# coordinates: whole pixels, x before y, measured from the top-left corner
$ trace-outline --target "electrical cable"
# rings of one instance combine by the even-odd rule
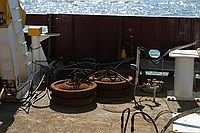
[[[168,50],[169,51],[167,51],[161,56],[156,60],[154,61],[150,56],[147,49],[143,47],[139,47],[139,50],[143,51],[152,63],[156,65],[160,63],[164,57],[170,53],[171,51],[185,48],[190,47],[199,43],[200,40],[198,40],[196,41],[182,46],[178,46]]]
[[[128,82],[131,86],[134,86],[135,85],[123,76],[117,72],[113,70],[110,70],[111,72],[116,73],[120,77],[125,80],[125,81]],[[133,97],[134,103],[135,103],[135,108],[140,108],[140,106],[136,100],[135,97]],[[135,95],[134,95],[135,96]]]
[[[107,69],[109,70],[102,70],[95,72],[88,76],[90,77],[94,75],[100,74],[102,75],[98,77],[99,80],[102,76],[103,77],[110,72],[113,74],[117,74],[119,77],[120,78],[124,80],[130,84],[132,86],[133,86],[135,85],[126,78],[117,72],[111,69]],[[134,96],[133,99],[135,104],[135,108],[139,108],[140,105],[138,103],[135,98]]]
[[[5,83],[4,88],[4,89],[8,91],[10,94],[11,92],[11,94],[15,99],[16,100],[18,101],[16,102],[22,103],[26,101],[29,95],[27,97],[23,98],[20,99],[15,96],[15,93],[10,89],[14,87],[10,87],[10,85],[8,84],[6,85]],[[5,100],[6,102],[6,99]]]
[[[171,111],[167,110],[163,110],[159,112],[154,119],[152,118],[154,121],[155,123],[160,117],[160,116],[164,115],[162,114],[173,113]],[[146,118],[146,116],[142,114],[143,119],[147,121],[148,123],[152,123],[152,121],[150,119]],[[142,110],[141,112],[143,112]]]
[[[171,109],[170,109],[168,104],[167,103],[164,99],[160,98],[162,99],[162,101],[163,99],[166,104],[168,108],[168,110],[164,110],[160,111],[154,119],[155,123],[159,117],[164,114],[169,113],[173,113]],[[143,117],[147,122],[151,123],[151,121],[144,116]],[[141,100],[143,96],[141,97],[140,98],[138,102],[138,104],[139,102],[142,107],[141,101],[142,102]],[[154,102],[152,100],[147,100],[149,101],[150,101]],[[144,101],[148,101],[146,100],[144,100]],[[140,111],[142,111],[141,109]],[[155,102],[155,104],[156,104],[156,103]],[[157,108],[157,105],[156,106]]]
[[[32,107],[37,108],[46,108],[51,106],[51,98],[50,98],[48,86],[50,85],[49,80],[49,78],[54,78],[52,74],[51,75],[51,71],[48,67],[42,66],[41,66],[42,68],[41,69],[44,74],[43,75],[41,81],[37,87],[36,88],[42,87],[41,86],[41,85],[45,80],[46,85],[45,83],[45,90],[40,92],[36,95],[37,98],[30,101]],[[49,105],[41,106],[36,106],[35,103],[36,103],[45,97],[47,95],[50,102]],[[35,93],[34,91],[35,94],[38,89],[35,89]],[[44,93],[42,96],[41,94],[44,92]],[[41,96],[38,98],[38,97],[40,94]]]
[[[31,82],[30,80],[29,80],[25,82],[19,89],[15,91],[11,90],[9,90],[13,92],[11,93],[15,93],[19,92],[24,89],[24,88],[27,84]],[[14,87],[8,87],[11,88],[16,88]]]
[[[142,110],[139,112],[137,112],[132,115],[131,122],[131,132],[133,133],[134,131],[134,116],[137,114],[141,113],[143,117],[147,122],[152,123],[153,123],[154,126],[157,133],[158,133],[158,130],[156,125],[155,122],[160,116],[166,113],[172,113],[171,108],[170,110],[169,106],[165,100],[164,100],[167,105],[167,106],[169,110],[163,110],[157,114],[158,115],[154,118],[156,119],[151,118],[148,114],[143,112]],[[161,56],[155,61],[153,61],[153,60],[149,55],[147,51],[144,47],[139,47],[139,50],[143,51],[147,56],[153,64],[157,64],[161,62],[162,60],[163,62],[163,58],[171,52],[171,51],[184,48],[189,47],[195,45],[199,42],[199,41],[199,40],[192,43],[182,46],[179,46],[172,49],[170,49]],[[164,131],[168,128],[169,124],[166,124],[166,125],[162,130],[161,132],[164,133]],[[147,117],[150,119],[145,118]],[[169,121],[168,123],[170,123]],[[122,125],[121,126],[122,128]]]
[[[127,109],[123,110],[121,117],[121,133],[126,133],[126,130],[128,122],[130,115],[130,108],[125,108]],[[128,112],[125,124],[124,126],[124,115],[126,111]]]
[[[160,99],[164,101],[167,106],[168,110],[171,112],[173,112],[171,108],[170,109],[169,105],[165,99],[161,98]]]
[[[41,106],[39,107],[35,105],[35,103],[42,99],[47,93],[49,100],[50,98],[50,97],[48,93],[49,93],[49,91],[47,87],[49,84],[49,77],[53,77],[52,76],[50,72],[50,69],[47,67],[43,66],[40,64],[39,64],[41,67],[41,71],[43,74],[40,81],[36,87],[35,89],[31,89],[28,91],[28,95],[25,98],[19,99],[15,96],[15,92],[17,91],[12,91],[11,88],[12,88],[9,84],[5,84],[5,88],[9,91],[18,103],[20,103],[20,109],[21,109],[27,113],[28,114],[30,110],[30,108],[31,106],[37,108],[42,108],[51,106],[51,101],[49,105],[45,106]],[[46,87],[45,92],[42,96],[38,98],[38,96],[42,94],[43,91],[42,91],[38,93],[37,92],[38,90],[41,86],[44,81],[46,82]]]
[[[88,58],[90,59],[85,58],[80,60],[83,62],[71,62],[66,65],[63,66],[64,70],[66,68],[74,67],[75,66],[88,64],[92,66],[94,66],[94,71],[97,71],[97,65],[99,68],[103,66],[117,65],[113,68],[116,69],[121,65],[125,63],[127,63],[133,60],[135,58],[131,57],[133,58],[128,57],[127,59],[119,62],[104,63],[97,63],[95,59],[92,59]],[[92,61],[94,62],[89,62]]]
[[[132,58],[128,57],[126,60],[119,62],[117,66],[114,67],[114,69],[116,69],[121,65],[125,63],[127,63],[134,59],[132,56]]]
[[[20,109],[21,109],[28,114],[29,114],[29,110],[30,104],[29,104],[26,106],[24,106],[24,104],[29,97],[29,94],[26,98],[21,99],[18,99],[15,95],[14,93],[11,93],[13,92],[9,89],[10,88],[5,86],[6,90],[10,92],[15,99],[20,105]],[[20,100],[24,100],[25,99],[25,101],[22,101]],[[25,108],[24,109],[24,107],[25,107]],[[28,109],[28,110],[27,111],[27,109]]]
[[[163,115],[164,114],[169,113],[173,113],[171,111],[167,110],[164,110],[160,111],[154,119],[155,123],[159,118],[159,117]]]
[[[138,112],[133,113],[131,120],[131,133],[135,132],[134,131],[134,116],[137,114],[142,114],[142,116],[147,116],[150,120],[152,124],[153,124],[156,131],[156,133],[158,133],[158,129],[155,123],[155,122],[152,117],[149,117],[151,116],[146,113],[141,111],[140,111]]]
[[[49,91],[47,87],[46,86],[45,92],[42,96],[33,101],[31,101],[31,106],[35,108],[46,108],[51,106],[51,102],[48,104],[50,105],[40,106],[36,106],[35,103],[36,103],[47,95],[49,100],[50,102],[51,101],[51,97],[50,99],[48,92],[49,94],[48,90]]]
[[[140,51],[143,51],[152,63],[156,65],[160,63],[162,60],[163,62],[163,58],[171,52],[171,51],[180,49],[189,47],[195,45],[199,42],[199,41],[199,40],[192,43],[182,46],[180,46],[170,49],[161,56],[156,60],[154,61],[150,56],[147,50],[148,49],[146,49],[143,47],[138,47],[139,52]],[[147,119],[146,116],[148,116],[143,114],[145,113],[142,113],[143,118],[148,122],[150,122],[150,120],[153,121],[151,122],[155,122],[161,115],[167,112],[167,113],[170,112],[170,113],[172,112],[167,103],[166,103],[169,110],[167,111],[163,111],[159,112],[159,113],[154,120],[156,120],[154,121],[151,120],[153,118]],[[134,130],[133,128],[133,130],[131,129],[133,132]],[[137,85],[140,83],[135,84]],[[140,109],[139,109],[139,110],[143,111]],[[136,63],[137,65],[137,62]]]

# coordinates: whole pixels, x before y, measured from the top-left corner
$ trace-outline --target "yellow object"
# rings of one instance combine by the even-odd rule
[[[19,1],[18,1],[20,9],[20,16],[22,20],[22,27],[24,28],[26,20],[26,14],[25,10],[23,10],[21,6]]]
[[[126,59],[126,53],[125,49],[122,49],[121,52],[121,57],[122,59]]]
[[[30,26],[28,29],[28,35],[31,36],[40,36],[42,33],[42,27],[40,26]]]
[[[1,19],[3,19],[3,24],[0,24],[0,27],[8,27],[9,23],[10,25],[10,20],[12,19],[9,8],[8,5],[9,7],[8,2],[8,0],[0,0],[0,13],[4,14],[3,15],[3,18],[0,18]],[[20,16],[22,20],[22,25],[24,28],[25,24],[26,18],[26,13],[22,8],[20,4],[20,1],[18,0],[20,13]]]
[[[7,27],[9,25],[11,18],[8,6],[8,1],[6,0],[0,0],[0,11],[3,15],[3,18],[0,19],[3,19],[4,23],[3,21],[3,24],[0,25],[0,27]]]

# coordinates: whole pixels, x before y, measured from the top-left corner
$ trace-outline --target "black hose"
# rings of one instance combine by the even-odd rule
[[[128,58],[125,60],[117,62],[105,63],[97,63],[96,60],[92,59],[82,59],[81,62],[71,62],[66,65],[63,66],[59,68],[57,68],[58,70],[61,69],[65,69],[78,66],[79,65],[89,65],[93,66],[95,72],[96,70],[97,72],[97,67],[106,66],[115,65],[117,65],[113,68],[116,69],[122,64],[127,63],[133,60],[134,58],[133,56],[132,58]]]
[[[130,115],[130,108],[126,108],[122,113],[121,120],[121,133],[125,133],[126,131],[127,126]],[[124,126],[124,115],[127,110],[128,113],[125,124]]]
[[[120,77],[130,84],[130,85],[134,87],[134,84],[131,82],[126,78],[117,72],[113,70],[110,70],[110,71],[115,73]],[[135,108],[140,108],[140,106],[136,100],[134,96],[133,99],[135,104]],[[134,95],[135,97],[135,94]]]
[[[46,67],[40,66],[42,67],[41,69],[43,73],[43,75],[39,83],[34,90],[29,90],[29,91],[28,95],[24,98],[20,99],[15,96],[15,92],[16,93],[22,90],[21,88],[24,88],[25,85],[24,85],[19,89],[21,90],[13,91],[10,89],[13,88],[11,85],[7,84],[4,85],[4,88],[9,91],[18,103],[20,103],[20,108],[28,114],[29,114],[30,108],[31,106],[36,107],[38,107],[33,104],[40,100],[47,94],[47,89],[49,77],[50,73],[49,75],[49,69]],[[42,97],[37,98],[41,93],[42,95],[42,90],[40,93],[36,93],[38,89],[39,89],[41,85],[45,80],[47,84],[46,85],[46,89],[45,91],[46,93],[41,96]],[[43,108],[45,107],[49,107],[50,105],[46,106],[43,106]],[[30,82],[26,82],[25,84],[26,84]],[[40,108],[42,108],[41,106]]]
[[[156,131],[156,133],[158,133],[158,129],[155,123],[155,122],[152,117],[150,117],[147,113],[140,111],[139,112],[135,112],[132,116],[131,121],[131,133],[135,132],[134,131],[134,116],[137,114],[142,114],[143,116],[147,116],[151,121],[153,124]]]
[[[154,119],[154,121],[157,121],[160,116],[167,113],[173,113],[169,110],[163,110],[161,111],[160,111]]]
[[[200,40],[197,40],[197,41],[190,43],[186,45],[174,47],[175,48],[170,49],[167,51],[161,56],[156,60],[154,61],[150,56],[147,49],[143,47],[139,47],[139,50],[143,51],[152,63],[156,65],[160,63],[164,57],[170,53],[171,51],[185,48],[190,47],[197,44]]]
[[[47,87],[46,86],[45,92],[42,96],[38,98],[33,101],[31,101],[31,106],[35,108],[46,108],[51,106],[51,102],[49,104],[49,105],[40,106],[36,106],[35,103],[36,103],[47,95],[49,99],[49,101],[51,101],[50,95],[49,97],[49,91]]]

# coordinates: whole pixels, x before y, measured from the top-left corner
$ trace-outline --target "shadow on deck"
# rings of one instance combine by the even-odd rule
[[[8,128],[11,126],[15,119],[14,116],[19,109],[20,105],[16,103],[0,102],[0,133],[4,133],[7,132]]]

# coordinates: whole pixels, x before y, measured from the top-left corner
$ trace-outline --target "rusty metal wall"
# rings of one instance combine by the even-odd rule
[[[132,37],[133,49],[132,51],[135,56],[136,48],[138,45],[146,47],[148,49],[155,48],[160,50],[163,52],[175,46],[182,45],[192,42],[196,40],[200,39],[200,19],[196,18],[184,18],[152,17],[121,16],[111,16],[89,15],[55,14],[42,15],[28,14],[27,17],[27,24],[44,25],[48,25],[49,32],[54,32],[62,34],[58,37],[54,37],[48,40],[47,56],[53,59],[62,57],[63,62],[76,61],[82,58],[95,58],[99,62],[108,62],[115,61],[119,60],[121,47],[124,42],[130,42]]]

